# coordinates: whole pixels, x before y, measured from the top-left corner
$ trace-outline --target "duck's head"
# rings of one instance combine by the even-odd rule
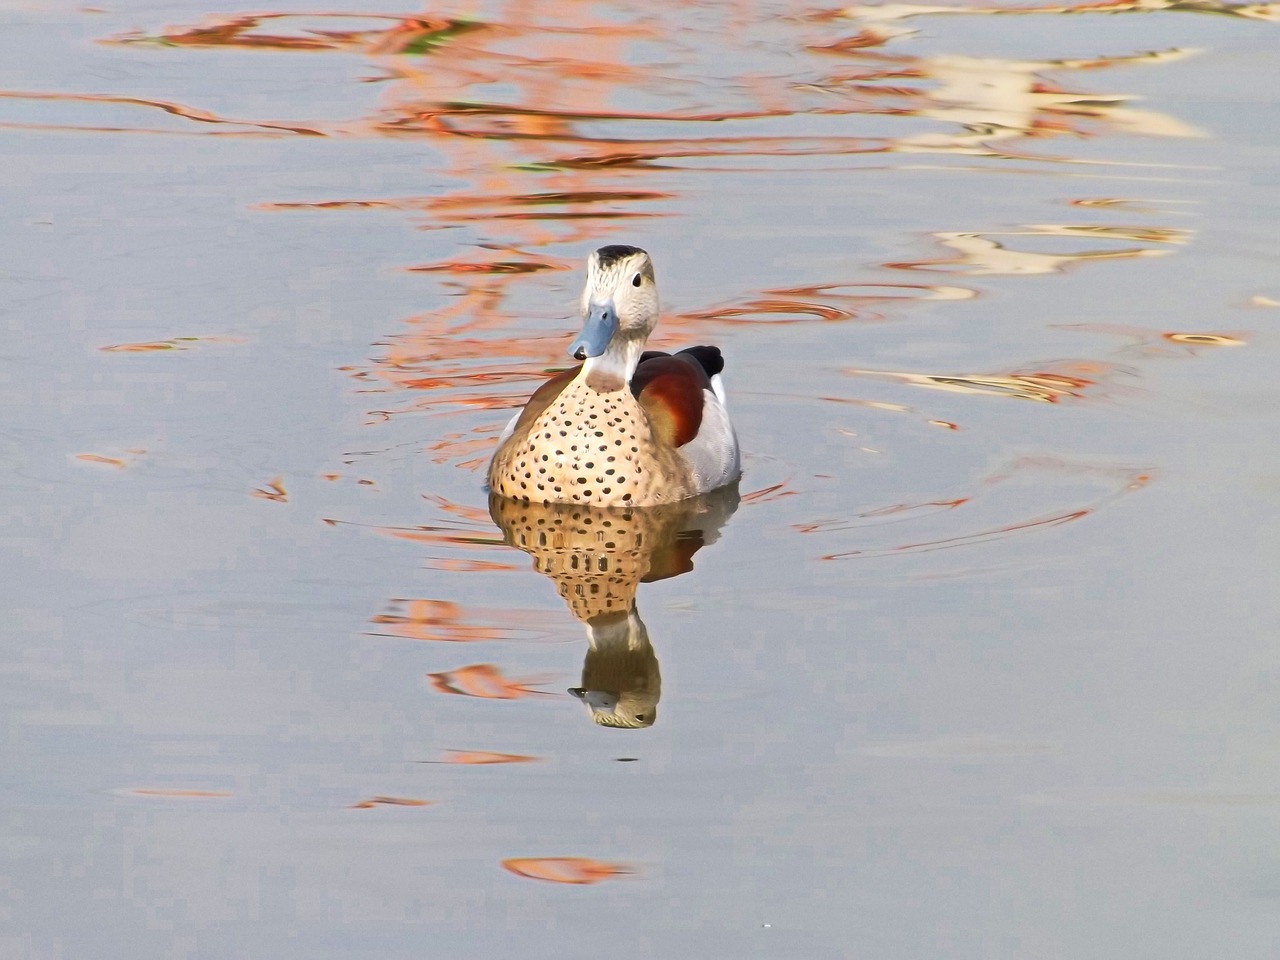
[[[652,261],[644,250],[627,245],[610,245],[598,249],[589,257],[587,279],[582,297],[583,329],[568,350],[575,359],[586,361],[616,352],[620,361],[623,355],[633,353],[637,359],[645,341],[658,321],[659,305]]]
[[[633,604],[628,612],[617,611],[596,616],[586,621],[589,644],[582,670],[582,686],[569,689],[569,693],[587,705],[596,724],[613,728],[634,729],[652,726],[656,720],[661,691],[661,678],[658,660],[644,624]]]

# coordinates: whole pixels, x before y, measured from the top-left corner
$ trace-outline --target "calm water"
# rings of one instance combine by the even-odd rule
[[[18,1],[0,4],[0,265],[4,630],[0,958],[58,958],[656,957],[739,958],[1271,958],[1280,939],[1280,605],[1272,571],[1280,557],[1280,268],[1280,38],[1276,5],[1039,5],[813,7],[776,3],[456,3],[408,16],[349,1],[332,11],[146,2],[95,7]],[[666,310],[656,344],[719,343],[747,462],[739,497],[685,515],[625,520],[609,586],[572,567],[583,533],[568,520],[559,552],[516,542],[538,519],[489,511],[482,470],[510,410],[565,361],[586,254],[613,241],[652,251]],[[632,730],[592,722],[602,689],[639,720]]]

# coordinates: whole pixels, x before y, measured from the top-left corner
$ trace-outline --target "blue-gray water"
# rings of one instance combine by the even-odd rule
[[[9,598],[0,658],[0,958],[169,958],[649,957],[1270,959],[1280,938],[1280,653],[1276,650],[1280,408],[1276,239],[1280,213],[1280,38],[1275,5],[1003,14],[977,0],[947,14],[783,4],[457,3],[410,16],[344,3],[345,16],[244,17],[231,6],[6,3],[0,10],[1,578]],[[687,574],[639,585],[636,598],[662,671],[660,715],[648,730],[603,729],[574,697],[588,643],[566,604],[489,520],[482,469],[509,412],[566,358],[586,254],[614,241],[652,252],[666,311],[657,344],[719,343],[746,462],[742,504]]]

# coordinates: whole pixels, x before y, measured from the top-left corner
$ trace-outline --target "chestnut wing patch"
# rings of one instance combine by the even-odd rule
[[[693,570],[692,556],[705,544],[704,533],[700,530],[683,531],[671,542],[660,546],[650,558],[649,570],[640,582],[649,583],[683,574]]]
[[[659,441],[668,446],[679,447],[691,441],[697,434],[702,422],[704,397],[703,391],[710,389],[710,380],[696,357],[684,352],[672,356],[649,351],[638,366],[631,382],[631,389],[646,412],[652,428]]]

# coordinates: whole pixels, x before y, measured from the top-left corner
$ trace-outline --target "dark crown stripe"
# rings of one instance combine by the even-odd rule
[[[598,261],[601,268],[606,268],[632,255],[645,253],[642,249],[632,246],[619,244],[605,246],[597,250]]]

